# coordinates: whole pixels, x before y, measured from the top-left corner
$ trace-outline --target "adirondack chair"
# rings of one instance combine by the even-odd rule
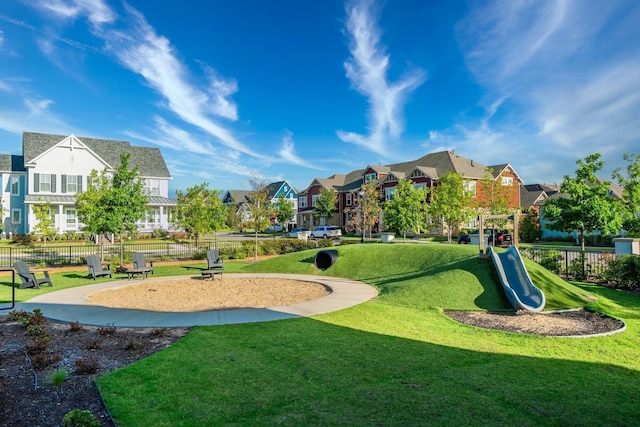
[[[218,249],[212,249],[207,251],[207,269],[201,272],[202,277],[210,276],[213,280],[215,274],[220,274],[221,278],[224,267],[224,260],[220,257]]]
[[[145,275],[149,273],[153,274],[153,261],[150,261],[148,267],[144,255],[140,253],[132,253],[133,270],[146,273]]]
[[[112,277],[112,273],[110,269],[110,264],[107,264],[106,269],[103,269],[103,266],[98,256],[94,255],[89,255],[86,259],[87,264],[89,271],[90,275],[95,281],[97,277],[106,276]]]
[[[220,257],[218,249],[212,249],[207,251],[207,260],[208,264],[207,268],[208,270],[217,269],[223,269],[224,267],[224,260]]]
[[[22,262],[14,262],[14,268],[18,274],[21,280],[21,284],[19,288],[40,288],[40,285],[47,284],[51,287],[53,286],[48,271],[44,271],[44,278],[37,278],[35,273],[30,271],[26,263]]]

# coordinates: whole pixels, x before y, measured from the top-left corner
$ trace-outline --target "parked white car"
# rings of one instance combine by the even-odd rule
[[[339,238],[342,236],[340,228],[335,226],[320,226],[311,232],[311,238],[324,238],[322,239],[333,238],[331,239]]]
[[[284,227],[282,225],[275,223],[273,223],[268,227],[266,231],[269,232],[280,232],[284,231]]]

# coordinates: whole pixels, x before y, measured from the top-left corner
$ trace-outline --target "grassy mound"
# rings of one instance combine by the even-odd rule
[[[449,310],[481,310],[494,311],[513,310],[505,297],[491,260],[479,258],[476,247],[462,245],[446,245],[442,244],[412,245],[369,244],[365,245],[349,245],[335,248],[338,252],[338,259],[335,264],[323,272],[319,272],[312,263],[318,250],[313,250],[290,254],[247,266],[243,272],[275,272],[305,274],[322,274],[362,281],[376,287],[380,293],[379,301],[393,305],[423,309],[436,307]],[[588,303],[587,293],[533,262],[525,259],[525,264],[533,281],[545,294],[547,301],[546,310],[582,307]]]

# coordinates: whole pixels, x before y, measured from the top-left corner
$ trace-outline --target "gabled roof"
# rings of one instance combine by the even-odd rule
[[[24,160],[23,156],[6,154],[0,154],[0,173],[21,172],[25,172],[26,170],[24,166]]]
[[[138,166],[140,175],[147,177],[170,178],[170,174],[160,150],[154,147],[133,146],[129,142],[125,141],[79,137],[75,137],[104,161],[113,168],[119,166],[121,153],[127,152],[131,154],[130,161],[131,167]],[[29,164],[36,158],[68,137],[64,135],[45,134],[30,132],[23,132],[23,155],[25,164]]]
[[[510,169],[521,184],[523,181],[519,176],[513,167],[509,164],[503,164],[499,165],[495,165],[491,166],[488,167],[492,170],[492,174],[494,178],[496,178],[500,176],[506,169]]]
[[[520,186],[520,203],[523,208],[528,209],[533,206],[544,200],[548,196],[546,192],[540,188],[538,189],[534,188],[532,189],[528,189],[527,186]]]
[[[248,196],[250,195],[251,191],[245,190],[227,190],[223,196],[223,203],[228,204],[236,204],[245,202]]]
[[[406,177],[413,170],[418,168],[430,177],[436,179],[448,172],[455,172],[468,179],[481,179],[485,176],[486,166],[450,151],[440,151],[442,152],[430,153],[415,160],[387,165],[369,165],[366,169],[355,170],[347,174],[335,174],[327,178],[315,178],[309,186],[302,192],[305,193],[314,185],[320,185],[326,188],[333,188],[339,191],[347,191],[359,188],[362,184],[363,173],[368,169],[372,169],[380,173],[392,173],[397,174],[404,173]]]

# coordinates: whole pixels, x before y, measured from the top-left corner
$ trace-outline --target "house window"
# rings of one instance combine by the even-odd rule
[[[312,207],[315,207],[317,199],[319,198],[319,195],[312,195]]]
[[[413,186],[413,188],[417,190],[420,189],[426,189],[427,187],[426,183],[414,183]]]
[[[77,210],[68,208],[69,209],[65,209],[66,224],[67,228],[68,228],[72,229],[77,228],[77,218],[76,211]]]
[[[149,195],[154,196],[159,196],[160,194],[160,181],[156,179],[149,179],[148,182],[148,187]]]
[[[505,186],[512,186],[513,184],[513,178],[511,177],[502,177],[502,185]]]
[[[19,209],[12,209],[11,216],[11,220],[12,224],[21,224],[21,210]]]
[[[11,177],[11,195],[16,196],[20,194],[20,181],[19,177]]]
[[[34,176],[34,192],[45,192],[56,193],[56,174],[40,174],[36,173]]]
[[[353,194],[351,193],[346,193],[345,196],[345,202],[346,206],[351,206],[353,202]]]
[[[63,193],[77,193],[82,192],[82,175],[61,175],[62,183],[61,187]]]
[[[393,194],[395,190],[395,187],[386,187],[385,190],[385,200],[390,201],[388,200],[393,200]]]
[[[146,211],[146,220],[147,224],[159,224],[160,220],[160,217],[159,212],[160,211],[151,209]]]
[[[471,197],[476,197],[476,181],[465,181],[464,184],[464,189],[467,194]]]
[[[374,171],[374,173],[369,173],[365,175],[365,182],[370,182],[368,181],[376,180],[377,179],[377,175]]]
[[[305,196],[299,198],[299,204],[300,208],[306,208],[307,206],[307,195],[303,195]]]

